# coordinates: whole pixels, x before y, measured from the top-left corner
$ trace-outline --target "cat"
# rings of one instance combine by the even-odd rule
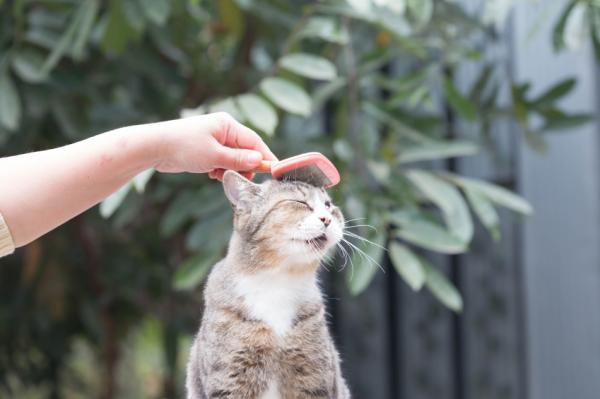
[[[199,331],[192,346],[187,368],[186,387],[188,399],[228,398],[233,399],[293,399],[309,398],[350,399],[350,392],[341,373],[339,357],[327,327],[323,300],[317,282],[317,270],[326,252],[340,241],[343,235],[344,219],[338,207],[334,206],[325,190],[305,183],[269,180],[261,184],[255,184],[234,171],[227,171],[223,177],[224,191],[234,210],[234,228],[226,257],[213,267],[205,287],[205,308]]]

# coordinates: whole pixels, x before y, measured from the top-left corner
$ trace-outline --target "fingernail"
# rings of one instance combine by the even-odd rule
[[[260,153],[256,152],[250,152],[246,154],[246,162],[249,166],[253,167],[259,164],[262,160],[262,156]]]

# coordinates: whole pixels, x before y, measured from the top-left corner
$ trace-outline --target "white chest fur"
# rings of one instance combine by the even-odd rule
[[[298,274],[290,274],[271,270],[250,275],[238,276],[236,283],[237,293],[241,296],[252,318],[261,320],[268,324],[278,336],[284,336],[290,329],[299,306],[303,302],[312,298],[318,298],[319,294],[314,273]]]
[[[281,397],[279,390],[279,386],[276,380],[272,380],[269,384],[267,390],[262,394],[261,399],[280,399]]]

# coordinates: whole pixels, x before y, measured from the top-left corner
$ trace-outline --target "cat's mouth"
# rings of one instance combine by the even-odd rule
[[[322,249],[326,246],[328,239],[325,233],[305,241],[306,244],[318,249]]]

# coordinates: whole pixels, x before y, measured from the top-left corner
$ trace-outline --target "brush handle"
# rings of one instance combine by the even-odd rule
[[[271,173],[271,168],[274,161],[271,161],[263,160],[257,168],[253,170],[253,172],[260,173]]]

